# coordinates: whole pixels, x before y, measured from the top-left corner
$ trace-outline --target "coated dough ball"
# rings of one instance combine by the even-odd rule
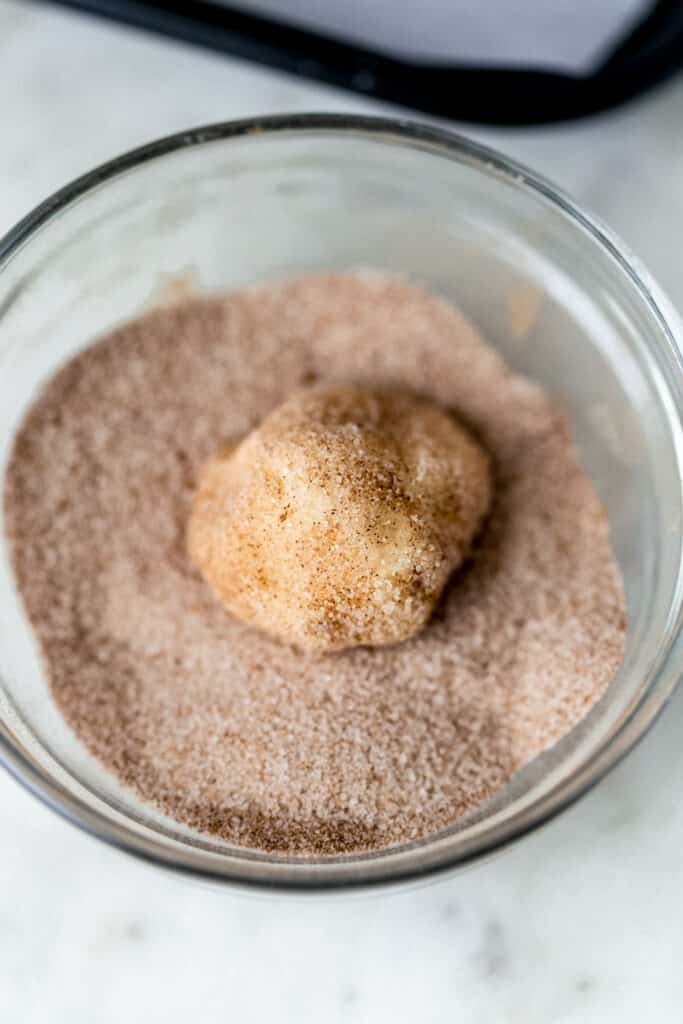
[[[489,507],[491,488],[489,460],[480,446],[457,420],[431,403],[402,392],[365,390],[347,386],[327,386],[301,392],[280,406],[231,451],[212,457],[201,472],[188,530],[188,553],[225,607],[243,621],[307,650],[330,651],[360,645],[383,645],[405,640],[425,625],[450,574],[461,565]]]

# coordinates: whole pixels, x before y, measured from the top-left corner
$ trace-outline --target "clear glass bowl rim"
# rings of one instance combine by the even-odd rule
[[[213,856],[210,865],[202,864],[203,852],[190,844],[173,849],[110,820],[70,792],[47,773],[13,737],[7,723],[0,720],[0,762],[16,780],[58,814],[99,839],[151,863],[184,874],[247,889],[299,892],[383,887],[449,872],[497,852],[550,820],[594,787],[639,741],[663,709],[680,679],[672,654],[683,624],[683,572],[679,570],[676,596],[655,677],[620,728],[571,775],[533,803],[487,833],[463,843],[457,833],[452,838],[457,850],[444,849],[430,857],[430,841],[405,848],[400,866],[388,869],[396,848],[370,855],[354,855],[325,862],[300,860],[273,862],[263,878],[237,872],[232,866],[220,871]],[[671,401],[670,420],[675,445],[683,463],[683,324],[665,294],[617,236],[546,179],[513,160],[458,133],[405,119],[341,114],[305,113],[272,115],[211,124],[169,135],[124,153],[72,181],[37,206],[0,240],[0,273],[43,227],[98,187],[142,165],[181,150],[252,135],[329,136],[370,139],[387,145],[404,146],[466,165],[501,180],[514,189],[541,197],[606,251],[644,303],[660,329],[659,368],[663,370]],[[5,300],[5,306],[17,297],[21,281]]]

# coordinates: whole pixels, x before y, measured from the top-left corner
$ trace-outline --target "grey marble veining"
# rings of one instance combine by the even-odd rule
[[[683,1000],[681,894],[683,887],[683,746],[680,741],[683,691],[637,750],[579,805],[505,854],[452,880],[401,894],[331,903],[299,903],[232,896],[162,875],[79,834],[0,773],[2,840],[0,847],[0,1021],[4,1024],[91,1024],[260,1021],[370,1024],[399,1021],[469,1024],[631,1024],[655,1017],[659,1024],[681,1021]],[[199,123],[276,110],[371,110],[378,106],[243,64],[40,5],[0,0],[0,232],[53,189],[101,160],[157,135]],[[683,309],[683,274],[680,253],[683,216],[683,77],[621,111],[582,124],[530,131],[479,131],[474,133],[555,179],[617,229]]]

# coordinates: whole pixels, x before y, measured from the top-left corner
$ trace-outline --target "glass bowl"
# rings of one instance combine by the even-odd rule
[[[516,369],[540,381],[568,410],[579,455],[608,510],[612,539],[625,584],[629,620],[624,663],[604,698],[568,737],[521,772],[481,811],[426,839],[372,853],[321,858],[287,857],[244,850],[186,829],[141,802],[109,776],[82,748],[54,708],[12,580],[3,538],[0,571],[0,757],[16,778],[60,813],[100,838],[158,864],[221,882],[301,891],[386,884],[459,867],[509,843],[559,812],[599,780],[645,731],[676,686],[680,643],[682,510],[681,469],[681,324],[656,285],[613,236],[544,180],[497,154],[450,133],[401,121],[308,114],[228,123],[181,133],[133,151],[78,179],[37,208],[0,243],[0,439],[3,468],[20,418],[43,380],[78,349],[189,280],[200,290],[225,289],[314,269],[373,267],[406,274],[458,304]]]

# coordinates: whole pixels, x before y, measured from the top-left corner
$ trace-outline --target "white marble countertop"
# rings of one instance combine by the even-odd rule
[[[254,1021],[451,1024],[606,1024],[656,1018],[659,1024],[683,1020],[683,809],[683,746],[680,741],[683,690],[639,748],[580,804],[506,854],[453,880],[410,892],[333,904],[277,902],[212,891],[156,872],[78,833],[0,773],[0,881],[0,1021],[4,1024],[96,1024]],[[0,233],[49,192],[94,164],[140,142],[194,124],[278,110],[373,109],[371,104],[243,64],[60,10],[12,0],[0,0]],[[528,131],[477,131],[477,135],[556,179],[620,232],[683,309],[683,77],[622,111],[574,126]]]

